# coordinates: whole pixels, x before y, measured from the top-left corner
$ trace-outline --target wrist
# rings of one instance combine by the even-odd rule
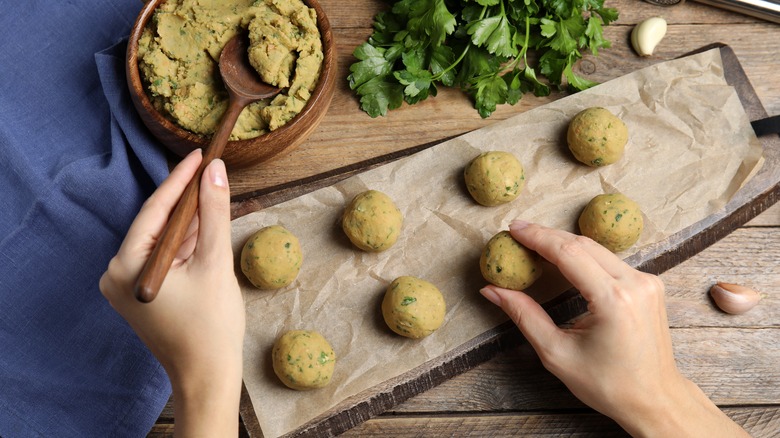
[[[684,416],[695,415],[690,411],[691,395],[688,380],[680,375],[676,380],[654,393],[648,394],[635,402],[624,405],[627,409],[614,418],[632,437],[672,436],[678,436],[683,429]]]
[[[748,436],[746,432],[721,411],[701,390],[695,383],[680,375],[674,382],[669,382],[663,391],[659,391],[657,396],[652,398],[645,398],[634,406],[633,410],[626,411],[614,418],[632,437],[699,436],[716,437],[725,436],[731,437]]]
[[[173,392],[175,427],[176,435],[185,436],[238,436],[238,414],[242,380],[241,365],[224,365],[219,368],[190,370],[171,377],[171,381]]]

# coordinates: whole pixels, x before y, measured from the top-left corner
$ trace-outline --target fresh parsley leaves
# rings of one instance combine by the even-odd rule
[[[368,41],[357,47],[353,53],[357,61],[350,66],[349,85],[360,98],[361,108],[374,118],[400,106],[405,102],[412,104],[437,94],[437,86],[458,86],[471,96],[480,115],[488,118],[500,104],[516,104],[525,93],[532,92],[539,97],[549,95],[551,85],[560,88],[565,84],[576,90],[586,89],[596,84],[575,74],[572,67],[586,49],[597,55],[599,49],[610,47],[610,42],[603,37],[603,27],[618,19],[618,12],[613,8],[604,7],[604,0],[396,0],[389,11],[380,13],[375,17],[372,34]],[[536,53],[533,66],[527,57],[529,49]]]

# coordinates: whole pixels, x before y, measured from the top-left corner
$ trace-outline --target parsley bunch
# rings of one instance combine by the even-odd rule
[[[357,47],[353,54],[359,60],[350,66],[349,85],[360,96],[361,108],[372,117],[386,114],[387,110],[400,107],[403,101],[412,104],[436,95],[438,85],[458,86],[471,96],[480,115],[488,118],[500,103],[516,104],[526,91],[539,96],[550,95],[550,85],[561,87],[564,76],[569,86],[577,90],[586,89],[596,84],[575,74],[571,66],[582,57],[581,50],[586,49],[597,55],[599,49],[610,47],[610,42],[604,38],[602,27],[617,19],[619,13],[613,8],[605,8],[602,0],[397,0],[389,12],[381,12],[375,17],[372,34],[367,42]],[[534,51],[536,61],[532,66],[528,58],[528,50]]]

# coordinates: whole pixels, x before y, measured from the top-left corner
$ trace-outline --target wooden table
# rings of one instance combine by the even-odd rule
[[[677,361],[682,373],[699,385],[707,395],[731,417],[756,437],[780,436],[780,205],[776,205],[712,246],[661,275],[666,285],[668,313]],[[335,31],[339,62],[339,80],[329,113],[310,139],[289,155],[267,164],[230,173],[234,217],[341,179],[381,157],[462,134],[564,96],[558,93],[544,99],[526,95],[515,107],[503,106],[486,121],[480,118],[466,97],[456,90],[442,90],[437,98],[392,112],[387,117],[372,119],[362,113],[346,82],[353,49],[370,35],[372,16],[386,4],[378,0],[320,0]],[[346,432],[343,436],[590,436],[597,437],[626,435],[614,422],[581,404],[556,378],[545,370],[528,344],[508,347],[490,360],[400,404],[391,410]],[[667,9],[636,0],[606,0],[607,5],[620,10],[620,19],[604,31],[614,45],[595,57],[588,55],[574,69],[591,80],[606,81],[663,60],[671,59],[716,41],[731,46],[768,114],[780,114],[780,25],[690,2]],[[729,316],[716,310],[706,294],[711,284],[719,280],[747,285],[765,293],[761,304],[743,316]],[[639,58],[629,46],[629,34],[637,22],[657,14],[669,21],[668,33],[652,58]],[[170,402],[149,436],[172,436],[173,412]]]

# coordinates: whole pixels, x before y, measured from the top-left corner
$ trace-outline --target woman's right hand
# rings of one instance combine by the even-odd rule
[[[682,376],[675,363],[664,301],[664,285],[658,277],[633,269],[610,251],[588,238],[516,220],[510,226],[510,232],[515,239],[557,266],[561,272],[588,302],[589,312],[568,329],[558,328],[541,306],[528,295],[490,285],[480,292],[509,315],[535,350],[546,368],[560,379],[581,401],[613,419],[634,436],[748,436],[745,432],[717,408],[694,383]]]

